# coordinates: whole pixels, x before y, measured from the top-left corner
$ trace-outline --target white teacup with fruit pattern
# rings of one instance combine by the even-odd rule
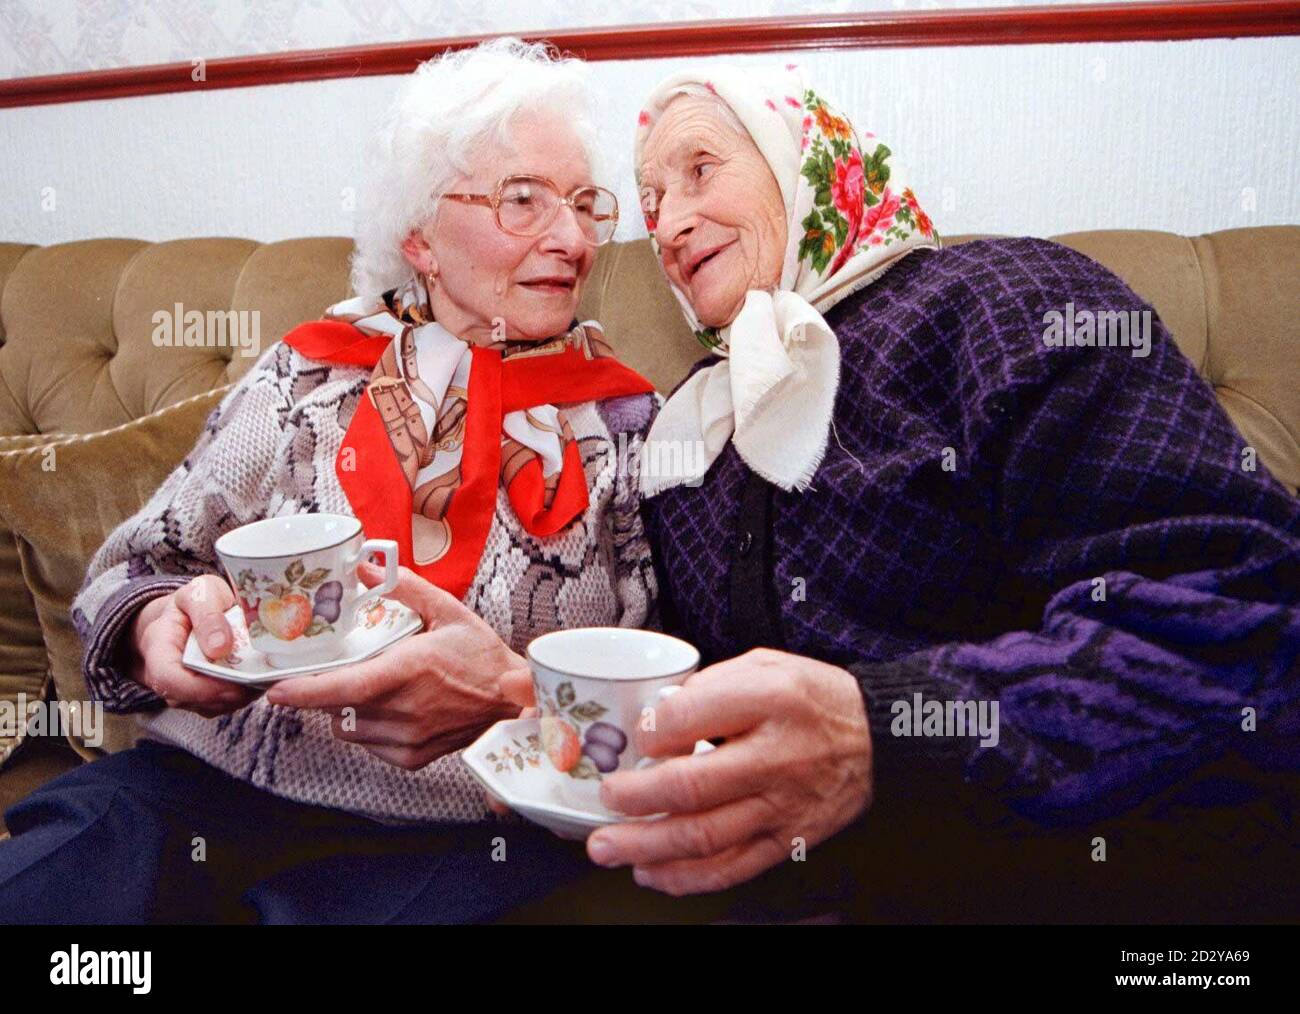
[[[344,654],[346,636],[353,630],[360,615],[396,586],[398,578],[398,546],[394,540],[365,540],[360,519],[342,514],[306,513],[270,518],[244,525],[217,538],[214,548],[225,569],[245,618],[252,648],[264,654],[271,665],[282,668],[336,660]],[[384,581],[359,595],[357,563],[379,552],[384,556]]]
[[[678,689],[699,664],[699,651],[687,642],[658,632],[625,628],[592,627],[557,631],[534,638],[527,650],[540,717],[543,750],[556,770],[574,779],[589,781],[595,791],[603,774],[655,763],[638,751],[634,740],[638,727],[652,732],[657,704]]]

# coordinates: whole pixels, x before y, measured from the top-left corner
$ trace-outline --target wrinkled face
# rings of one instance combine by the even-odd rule
[[[561,206],[548,228],[539,236],[518,237],[498,229],[492,207],[442,200],[432,223],[412,232],[402,248],[407,259],[421,275],[434,274],[431,298],[433,314],[449,331],[472,343],[542,339],[566,331],[576,312],[582,283],[593,265],[595,248],[584,241],[572,207]],[[577,134],[565,119],[552,113],[521,113],[511,121],[511,145],[488,144],[479,152],[473,173],[454,182],[448,192],[491,194],[502,177],[513,174],[527,174],[550,178],[564,196],[579,186],[593,183],[588,162]]]
[[[747,131],[738,131],[721,115],[713,99],[682,94],[670,101],[646,140],[639,169],[643,207],[656,222],[655,233],[666,275],[687,297],[703,326],[723,327],[737,316],[750,289],[772,289],[779,283],[787,236],[786,214],[777,181]]]

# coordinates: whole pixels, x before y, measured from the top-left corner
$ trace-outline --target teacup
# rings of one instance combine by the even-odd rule
[[[651,732],[657,704],[676,691],[699,664],[699,652],[689,643],[661,633],[636,629],[591,627],[557,631],[534,638],[527,650],[538,705],[543,750],[556,770],[576,779],[589,779],[597,786],[602,775],[655,763],[638,751],[634,737],[638,728]]]
[[[241,526],[218,537],[214,547],[226,571],[246,620],[251,646],[265,655],[271,665],[281,668],[336,660],[346,652],[345,639],[355,626],[360,615],[396,586],[398,578],[398,546],[394,540],[364,539],[361,521],[352,516],[336,514],[307,513],[270,518]],[[384,556],[384,579],[380,584],[358,595],[357,563],[379,552]]]

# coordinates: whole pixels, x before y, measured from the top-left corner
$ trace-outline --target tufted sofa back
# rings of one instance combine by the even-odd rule
[[[157,348],[152,339],[158,310],[259,311],[260,349],[349,294],[347,262],[352,242],[341,238],[306,238],[266,244],[232,237],[152,243],[121,239],[88,240],[48,247],[0,243],[0,434],[89,433],[113,427],[237,379],[256,361],[234,346]],[[1154,307],[1191,361],[1214,387],[1225,409],[1272,472],[1294,490],[1300,483],[1300,225],[1232,230],[1194,237],[1147,231],[1082,232],[1052,237],[1108,266]],[[667,391],[701,355],[652,257],[648,241],[640,240],[603,247],[584,292],[581,313],[601,320],[620,355]],[[948,245],[981,237],[946,237]]]

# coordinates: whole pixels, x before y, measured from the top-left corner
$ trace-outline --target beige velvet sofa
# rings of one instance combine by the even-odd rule
[[[66,613],[87,563],[104,536],[136,509],[191,447],[209,410],[256,359],[236,347],[158,347],[152,315],[160,309],[259,311],[260,350],[348,293],[349,239],[309,238],[265,244],[231,237],[152,243],[126,239],[89,240],[49,247],[0,243],[0,700],[47,695],[75,703],[88,697],[78,672],[80,646]],[[1192,237],[1147,231],[1082,232],[1053,237],[1110,267],[1154,307],[1266,467],[1294,492],[1300,481],[1300,226],[1245,228]],[[582,315],[600,318],[619,356],[668,391],[701,354],[664,283],[645,240],[603,247],[584,293]],[[0,739],[0,811],[59,773],[98,755],[75,736],[20,735]],[[115,715],[101,749],[115,750],[134,741],[134,719]]]

